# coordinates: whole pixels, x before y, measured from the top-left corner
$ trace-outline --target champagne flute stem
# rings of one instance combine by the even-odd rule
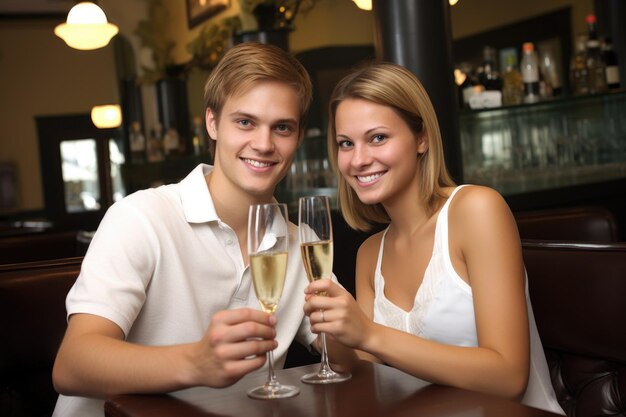
[[[267,353],[268,367],[268,378],[266,384],[270,390],[273,389],[279,385],[275,374],[273,363],[274,362],[273,357],[273,351],[268,351]]]
[[[320,373],[325,373],[332,372],[332,369],[330,368],[327,351],[326,336],[325,332],[321,332],[321,345],[322,343],[321,362]]]

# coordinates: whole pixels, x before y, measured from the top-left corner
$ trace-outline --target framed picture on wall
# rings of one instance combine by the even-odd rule
[[[186,6],[188,22],[188,27],[193,28],[207,19],[221,12],[229,7],[229,0],[186,0]]]

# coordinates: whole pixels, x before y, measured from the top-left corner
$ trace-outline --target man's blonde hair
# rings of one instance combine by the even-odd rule
[[[277,46],[253,42],[246,42],[235,46],[227,51],[210,74],[205,85],[204,96],[205,111],[211,109],[218,120],[226,100],[231,97],[247,90],[254,84],[261,81],[274,81],[284,83],[293,87],[296,91],[300,100],[300,112],[299,129],[301,134],[306,125],[307,116],[312,97],[312,85],[307,71],[297,59],[287,52]],[[215,140],[210,140],[211,152],[214,156],[215,146]]]

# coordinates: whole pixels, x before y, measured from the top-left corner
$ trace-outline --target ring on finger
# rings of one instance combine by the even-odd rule
[[[321,322],[325,322],[324,311],[325,310],[320,310],[321,316]]]

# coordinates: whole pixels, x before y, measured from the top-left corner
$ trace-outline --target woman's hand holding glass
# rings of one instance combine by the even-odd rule
[[[332,225],[330,215],[330,206],[328,198],[324,196],[314,196],[312,197],[304,197],[299,199],[299,232],[301,252],[308,280],[311,282],[332,277],[333,255],[333,242]],[[306,383],[315,384],[325,384],[345,381],[352,376],[348,373],[337,373],[331,369],[328,359],[325,334],[321,332],[321,364],[318,372],[305,375],[301,380]],[[319,314],[323,322],[324,319],[324,309],[320,309]],[[319,295],[326,295],[321,291]]]
[[[333,340],[338,342],[347,347],[361,350],[372,332],[372,322],[363,312],[352,295],[346,290],[335,282],[329,279],[323,279],[310,283],[305,290],[305,303],[304,308],[305,314],[309,316],[313,331],[318,332],[323,332],[328,336],[332,336]],[[326,296],[319,296],[322,292]]]

